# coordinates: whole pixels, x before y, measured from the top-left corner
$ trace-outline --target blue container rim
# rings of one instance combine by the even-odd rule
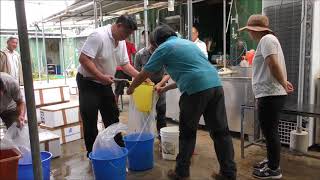
[[[150,135],[150,138],[148,138],[141,140],[142,139],[138,140],[128,140],[128,136],[133,135],[135,134],[129,134],[123,137],[123,140],[126,142],[143,142],[148,141],[152,139],[154,139],[155,136],[153,134],[149,133],[144,133]]]
[[[103,161],[110,160],[108,161],[112,160],[119,159],[124,157],[128,155],[128,149],[123,147],[121,149],[123,150],[124,154],[118,157],[105,159],[101,158],[99,158],[93,157],[92,152],[89,153],[89,158],[92,162],[92,160]]]
[[[49,154],[50,156],[46,158],[41,160],[41,164],[42,163],[52,158],[53,155],[51,155],[53,154],[47,151],[41,151],[40,154]],[[18,163],[19,166],[23,166],[32,165],[32,161],[31,163]]]

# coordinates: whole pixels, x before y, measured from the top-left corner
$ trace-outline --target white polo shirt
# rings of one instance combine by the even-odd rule
[[[207,58],[208,58],[207,47],[205,43],[198,38],[197,37],[196,41],[193,42],[197,45]]]
[[[95,29],[93,33],[88,36],[86,41],[83,46],[81,52],[82,53],[92,58],[93,63],[94,63],[99,71],[104,74],[109,75],[114,75],[116,71],[116,66],[120,66],[129,63],[129,58],[127,52],[126,45],[124,40],[119,42],[117,48],[115,45],[115,41],[112,35],[111,28],[111,24],[106,26]],[[81,64],[77,71],[85,77],[93,77],[93,75],[85,70]]]

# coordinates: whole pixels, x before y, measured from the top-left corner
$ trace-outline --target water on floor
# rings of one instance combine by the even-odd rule
[[[52,160],[51,170],[52,174],[52,179],[63,180],[63,179],[74,180],[89,180],[94,179],[91,164],[87,157],[83,139],[79,140],[62,145],[62,156]],[[207,131],[200,129],[197,134],[197,142],[195,152],[192,158],[191,171],[191,180],[212,180],[211,175],[213,171],[218,172],[219,168],[218,162],[214,152],[213,143]],[[290,153],[287,147],[282,147],[281,162],[281,166],[284,180],[320,180],[320,160],[318,159],[302,156],[298,156]],[[252,179],[252,165],[256,162],[264,159],[266,155],[266,151],[265,147],[257,146],[251,146],[245,150],[245,159],[240,159],[240,143],[239,138],[235,137],[233,141],[235,152],[235,158],[238,170],[237,174],[238,180],[248,180]],[[168,179],[166,175],[167,171],[175,166],[175,161],[163,160],[159,151],[159,143],[156,139],[154,149],[154,156],[155,164],[153,169],[142,172],[136,172],[128,171],[127,176],[127,180],[166,180]],[[121,122],[127,123],[128,116],[126,104],[124,109],[120,116]],[[319,147],[317,149],[311,152],[314,156],[320,157]],[[171,123],[168,125],[178,125],[175,123]],[[109,180],[107,176],[105,180]]]

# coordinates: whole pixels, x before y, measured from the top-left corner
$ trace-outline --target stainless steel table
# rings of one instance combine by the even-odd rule
[[[295,115],[305,117],[312,117],[319,118],[320,116],[320,107],[319,105],[307,104],[286,104],[282,110],[281,109],[281,113],[286,114]],[[245,140],[244,135],[245,137],[244,128],[244,124],[243,126],[244,120],[244,110],[246,109],[250,109],[254,111],[255,111],[255,106],[254,104],[251,104],[247,105],[241,105],[240,109],[241,113],[241,142],[240,146],[241,150],[241,158],[244,158],[244,149],[252,145],[256,144],[261,141],[262,141],[262,139],[258,139],[246,145],[245,144]],[[309,156],[306,154],[305,154],[305,155]],[[315,156],[310,156],[313,157]]]

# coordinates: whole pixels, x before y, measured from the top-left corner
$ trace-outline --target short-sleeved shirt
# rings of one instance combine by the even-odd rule
[[[2,51],[6,53],[8,61],[10,65],[10,75],[16,79],[17,80],[19,80],[20,76],[19,76],[20,60],[20,56],[17,51],[14,50],[12,53],[8,48],[6,48]]]
[[[111,29],[111,25],[106,25],[108,26],[101,27],[94,30],[94,32],[89,35],[87,39],[82,48],[81,52],[90,57],[97,68],[101,73],[110,75],[114,75],[116,70],[116,66],[120,65],[124,65],[129,63],[129,58],[127,53],[126,44],[124,40],[118,42],[118,46],[115,46],[115,41],[112,35]],[[93,75],[85,70],[81,64],[77,71],[85,77],[93,77]]]
[[[16,108],[16,102],[25,100],[24,99],[23,96],[22,96],[18,82],[18,81],[8,74],[3,72],[0,72],[0,77],[4,83],[5,91],[2,97],[1,95],[0,108],[0,113],[10,110],[15,110]]]
[[[146,65],[150,58],[152,54],[148,48],[144,48],[140,50],[139,50],[136,55],[135,58],[135,62],[134,66],[136,70],[141,71],[145,65]],[[152,82],[157,83],[159,83],[162,79],[165,73],[164,67],[162,67],[160,71],[153,73],[150,78]]]
[[[150,58],[149,62],[144,66],[144,70],[150,72],[157,72],[164,66],[166,71],[176,83],[180,91],[189,95],[211,88],[221,86],[221,82],[217,70],[209,62],[205,56],[197,46],[191,41],[172,36],[159,46]]]
[[[130,42],[126,41],[125,40],[127,51],[127,52],[129,59],[131,65],[133,65],[132,56],[133,55],[136,53],[136,49],[134,44]],[[123,70],[121,66],[117,66],[116,70]]]
[[[265,59],[270,55],[276,55],[278,63],[286,81],[287,79],[287,74],[284,56],[281,46],[277,38],[273,34],[268,34],[261,38],[257,47],[253,61],[253,75],[252,82],[253,92],[256,98],[271,96],[287,95],[287,94],[284,88],[271,73],[268,65]]]

